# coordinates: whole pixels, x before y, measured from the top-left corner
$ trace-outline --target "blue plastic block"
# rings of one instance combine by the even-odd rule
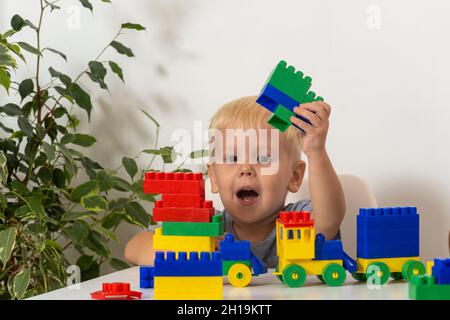
[[[349,273],[353,273],[357,271],[358,267],[357,266],[357,262],[347,254],[348,253],[343,252],[343,266]]]
[[[251,257],[250,242],[245,240],[241,241],[236,241],[233,234],[226,234],[224,240],[220,241],[220,255],[224,261],[229,261],[244,260],[249,261]]]
[[[167,252],[167,258],[163,252],[156,251],[155,256],[155,260],[154,264],[155,270],[155,276],[223,276],[221,254],[217,252],[200,252],[200,260],[198,252],[189,252],[189,259],[187,259],[187,252],[178,252],[178,259],[175,259],[175,252]]]
[[[450,258],[443,259],[439,259],[438,258],[434,259],[434,265],[432,268],[432,276],[434,276],[436,280],[436,284],[450,284]]]
[[[267,273],[267,267],[266,265],[261,259],[251,252],[251,256],[250,259],[251,265],[253,272],[252,276],[257,276],[261,274]]]
[[[278,105],[281,105],[294,113],[293,109],[301,103],[293,99],[278,89],[269,84],[266,84],[263,89],[256,101],[259,104],[267,109],[271,112],[274,113]],[[296,116],[309,124],[312,124],[309,120],[301,116],[297,115]],[[302,129],[295,125],[294,126],[303,131]]]
[[[315,241],[315,260],[342,260],[344,255],[343,246],[341,240],[325,240],[324,234],[317,234]]]
[[[414,257],[419,256],[419,216],[415,207],[398,207],[394,208],[361,208],[357,220],[357,257],[367,259],[405,257]]]
[[[154,287],[154,283],[155,269],[154,267],[145,266],[141,266],[140,269],[140,288],[152,288]]]

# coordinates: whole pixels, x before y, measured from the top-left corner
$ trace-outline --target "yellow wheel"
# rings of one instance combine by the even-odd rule
[[[244,287],[248,285],[251,281],[252,275],[250,268],[244,264],[240,263],[235,263],[237,264],[232,265],[229,270],[228,273],[228,279],[232,286],[237,287]]]

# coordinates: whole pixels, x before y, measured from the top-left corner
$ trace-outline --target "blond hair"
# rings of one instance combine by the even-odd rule
[[[256,102],[257,96],[247,96],[229,102],[223,105],[213,116],[210,123],[209,129],[243,128],[244,130],[252,128],[261,128],[262,124],[266,122],[272,114],[266,109]],[[293,153],[300,159],[301,157],[301,142],[302,138],[301,131],[293,126],[291,126],[283,133],[280,132],[280,137],[284,137]]]

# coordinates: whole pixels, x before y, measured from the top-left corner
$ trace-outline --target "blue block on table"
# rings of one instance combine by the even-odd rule
[[[164,252],[156,252],[154,265],[155,271],[155,276],[223,276],[222,267],[222,260],[219,252],[201,252],[199,257],[199,252],[189,252],[189,260],[188,257],[187,252],[178,252],[178,259],[176,259],[175,252],[167,252],[167,256],[166,258]]]
[[[434,276],[436,280],[436,284],[450,284],[450,258],[444,259],[438,259],[437,257],[434,261],[434,265],[432,268],[432,276]]]

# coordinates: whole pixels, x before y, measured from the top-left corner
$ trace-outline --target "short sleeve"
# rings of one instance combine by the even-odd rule
[[[297,202],[288,204],[285,208],[286,211],[305,211],[312,212],[312,204],[310,200],[308,199],[304,199],[306,200],[301,200]]]

